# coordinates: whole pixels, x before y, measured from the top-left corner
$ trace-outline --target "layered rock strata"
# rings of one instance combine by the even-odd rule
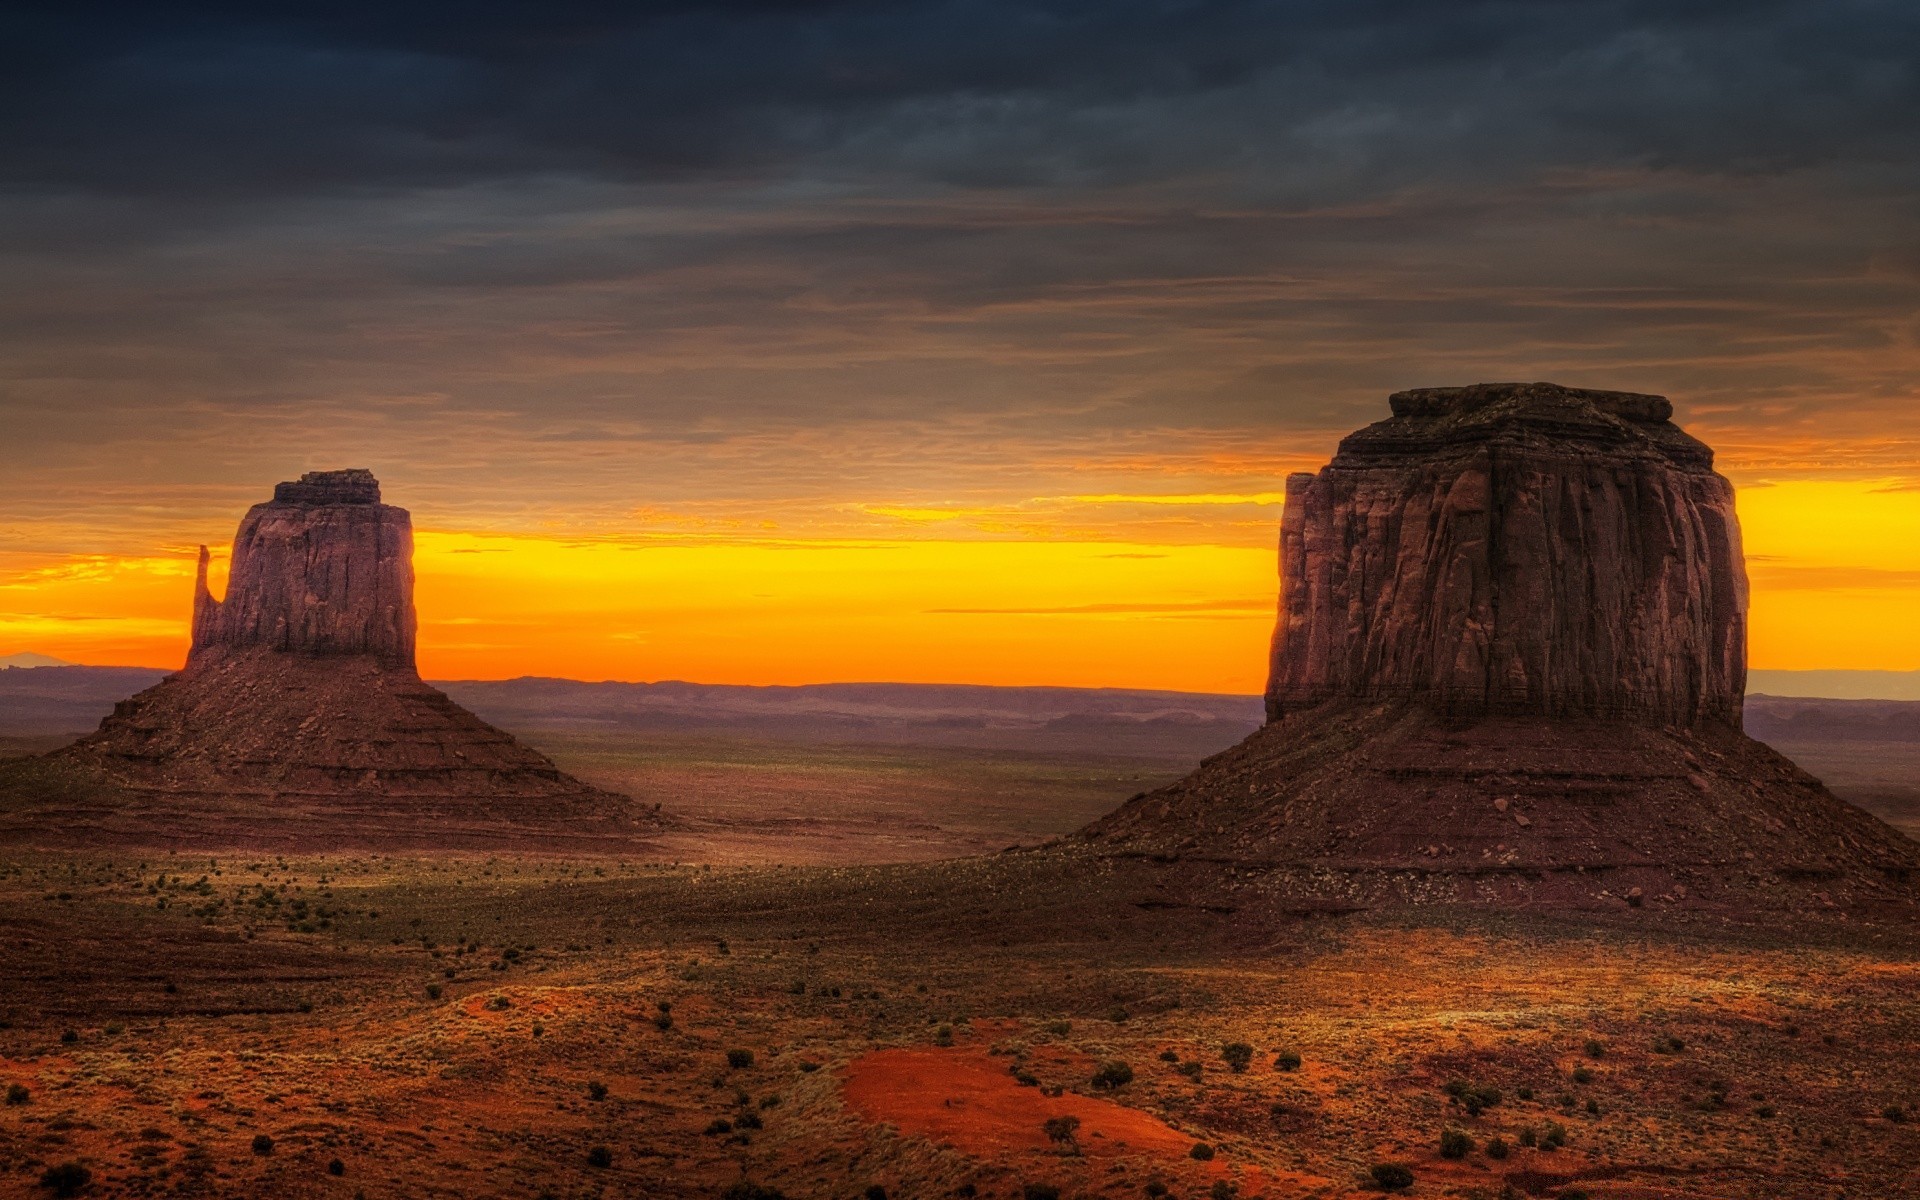
[[[1165,862],[1205,860],[1237,872],[1242,885],[1312,907],[1431,901],[1690,910],[1705,905],[1815,909],[1884,906],[1910,916],[1920,895],[1920,844],[1847,803],[1739,727],[1745,672],[1746,581],[1731,486],[1712,470],[1711,450],[1673,425],[1665,398],[1534,384],[1489,384],[1396,393],[1390,418],[1347,437],[1326,469],[1290,479],[1280,541],[1281,601],[1270,663],[1267,726],[1176,784],[1139,796],[1083,832],[1080,844]]]
[[[1707,719],[1737,724],[1743,695],[1747,587],[1731,484],[1712,470],[1712,451],[1671,423],[1671,405],[1662,397],[1529,384],[1417,390],[1391,396],[1392,417],[1352,434],[1322,471],[1289,478],[1281,534],[1281,600],[1267,692],[1269,717],[1334,699],[1411,699],[1460,718],[1492,713],[1628,718],[1684,725]]]
[[[388,664],[413,669],[415,657],[411,519],[407,510],[381,503],[379,485],[370,471],[355,469],[304,474],[299,481],[278,484],[273,500],[253,506],[243,518],[233,544],[229,587],[224,601],[213,599],[206,582],[207,555],[203,547],[194,604],[191,658],[214,648],[263,647],[278,651],[318,655],[371,655]]]

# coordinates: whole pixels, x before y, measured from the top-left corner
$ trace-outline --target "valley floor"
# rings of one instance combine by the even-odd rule
[[[1706,927],[1578,927],[1491,916],[1287,918],[1152,902],[1139,865],[1016,854],[925,866],[688,868],[528,859],[196,857],[160,853],[90,858],[22,855],[0,865],[0,1091],[0,1195],[40,1195],[47,1170],[76,1162],[91,1175],[91,1196],[716,1197],[745,1182],[800,1197],[1081,1196],[1378,1197],[1373,1167],[1404,1165],[1415,1197],[1896,1197],[1920,1191],[1920,954],[1849,935],[1806,942]]]

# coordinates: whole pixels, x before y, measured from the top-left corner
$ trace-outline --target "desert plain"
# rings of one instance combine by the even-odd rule
[[[1908,933],[1841,914],[1799,913],[1775,925],[1656,905],[1594,916],[1438,908],[1387,913],[1296,911],[1254,871],[1012,848],[1044,838],[1030,812],[1081,819],[1062,793],[1096,809],[1167,770],[1150,759],[1014,758],[952,831],[889,817],[889,805],[952,812],[956,748],[794,749],[703,740],[704,755],[645,753],[688,800],[688,822],[647,858],[168,850],[11,853],[1,865],[0,1194],[55,1195],[62,1164],[85,1165],[91,1194],[142,1196],[860,1197],[1235,1196],[1682,1197],[1891,1197],[1920,1193],[1920,954]],[[741,831],[742,852],[722,855],[741,782],[785,776],[841,801],[799,832],[776,819]],[[543,745],[584,778],[636,784],[606,740]],[[1000,853],[906,863],[972,840],[1008,842]]]

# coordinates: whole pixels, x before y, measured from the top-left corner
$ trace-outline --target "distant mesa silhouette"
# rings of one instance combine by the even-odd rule
[[[1712,470],[1712,450],[1671,423],[1672,406],[1660,396],[1514,383],[1405,391],[1390,397],[1391,417],[1348,435],[1327,467],[1289,478],[1280,534],[1280,600],[1266,693],[1268,725],[1178,783],[1138,797],[1083,832],[1084,843],[1165,860],[1202,859],[1250,868],[1271,886],[1328,907],[1428,901],[1692,908],[1705,904],[1912,905],[1920,872],[1920,844],[1834,796],[1790,761],[1741,733],[1748,591],[1731,484]]]
[[[253,844],[334,849],[354,845],[447,848],[535,845],[587,848],[650,833],[662,826],[658,813],[560,772],[550,759],[476,717],[422,680],[416,671],[411,518],[405,509],[386,504],[370,470],[310,472],[247,511],[235,538],[226,598],[215,600],[207,586],[208,551],[202,546],[193,600],[190,649],[184,669],[118,705],[94,734],[0,778],[0,838],[70,844],[160,840],[181,845]]]

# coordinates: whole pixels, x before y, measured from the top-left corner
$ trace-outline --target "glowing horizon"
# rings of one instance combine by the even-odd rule
[[[1152,508],[1211,507],[1216,519],[1180,531],[1218,539],[1174,541],[1155,523],[1101,537],[918,536],[756,536],[740,529],[581,535],[421,527],[415,538],[421,672],[432,679],[552,677],[769,684],[863,681],[1156,688],[1249,694],[1261,690],[1277,592],[1273,492],[1163,492],[1054,497],[1079,504],[1139,503]],[[1754,669],[1920,669],[1920,491],[1886,480],[1751,482],[1737,492],[1753,589],[1749,660]],[[73,661],[172,668],[183,662],[195,547],[180,540],[143,555],[50,555],[0,571],[0,652],[34,651]],[[965,518],[1004,526],[1011,505],[927,506],[897,519],[916,530]],[[214,547],[214,591],[223,592],[228,548]]]

